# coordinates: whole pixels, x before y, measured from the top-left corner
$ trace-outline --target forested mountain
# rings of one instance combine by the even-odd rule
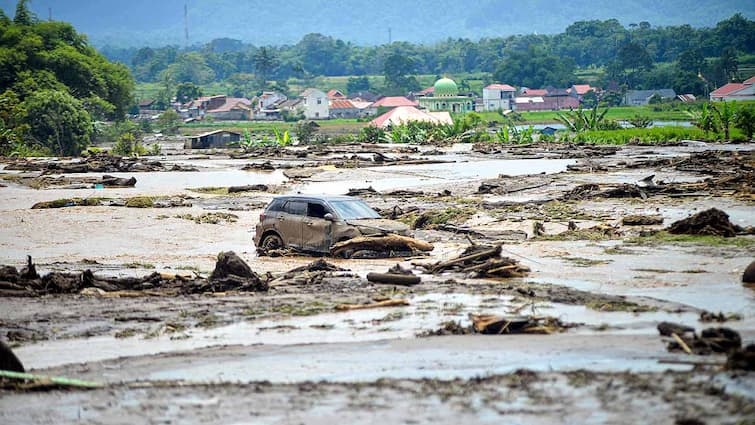
[[[133,0],[127,1],[33,0],[28,7],[42,19],[47,19],[51,13],[53,19],[69,22],[88,35],[94,45],[135,46],[176,44],[184,45],[184,5],[188,7],[189,44],[208,42],[213,39],[227,37],[258,45],[277,45],[294,43],[307,33],[320,33],[359,44],[384,44],[389,40],[389,28],[393,40],[428,43],[452,37],[474,39],[521,34],[558,34],[574,21],[615,18],[625,26],[647,22],[657,26],[689,24],[694,27],[712,26],[717,22],[739,12],[749,19],[755,18],[755,3],[751,0],[628,0],[618,1],[584,0],[477,0],[469,2],[454,0],[296,0],[280,1],[258,0]],[[16,0],[0,0],[0,6],[11,16]]]

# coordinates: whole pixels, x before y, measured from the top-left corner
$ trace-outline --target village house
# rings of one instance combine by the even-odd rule
[[[514,87],[507,84],[492,84],[483,88],[482,104],[482,108],[484,111],[513,110],[513,101],[517,90]]]
[[[342,118],[347,119],[358,118],[360,113],[360,109],[355,106],[353,102],[347,99],[335,99],[330,101],[330,106],[329,104],[331,118]]]
[[[361,102],[367,102],[372,103],[378,100],[379,96],[371,92],[367,91],[362,91],[354,93],[348,95],[349,100]]]
[[[149,119],[156,115],[160,114],[162,112],[157,108],[157,104],[156,100],[152,99],[144,99],[139,101],[138,105],[139,113],[139,118],[145,119]]]
[[[346,99],[346,96],[340,91],[336,89],[330,89],[332,90],[328,91],[327,96],[329,100],[333,100]]]
[[[329,103],[327,95],[323,92],[314,88],[308,88],[299,96],[302,100],[302,105],[301,103],[302,110],[306,119],[316,120],[319,119],[329,119]]]
[[[181,106],[178,110],[184,119],[211,117],[217,120],[250,120],[252,117],[252,101],[246,98],[236,98],[223,95],[215,96],[203,96],[196,99]]]
[[[639,106],[648,105],[653,97],[658,97],[662,100],[672,100],[676,98],[677,94],[673,89],[659,89],[657,90],[631,90],[627,91],[624,97],[624,104],[628,106]]]
[[[600,91],[596,88],[587,84],[576,85],[576,84],[571,86],[568,90],[569,94],[574,97],[577,98],[580,104],[582,103],[586,94],[590,92],[594,92],[596,94]]]
[[[560,89],[551,87],[544,89],[532,89],[524,87],[520,89],[520,94],[514,98],[514,110],[521,111],[546,111],[579,108],[579,99],[573,95],[569,89]]]
[[[238,143],[241,137],[240,133],[232,131],[220,130],[214,131],[194,136],[188,139],[185,143],[184,148],[187,149],[203,149],[229,147],[234,143]]]
[[[742,83],[729,83],[717,89],[710,93],[710,100],[715,101],[750,100],[755,100],[755,75]]]

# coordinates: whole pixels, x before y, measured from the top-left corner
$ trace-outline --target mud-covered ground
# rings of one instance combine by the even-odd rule
[[[89,380],[106,385],[103,389],[84,391],[65,389],[30,392],[7,386],[0,394],[0,418],[9,423],[93,422],[98,423],[324,423],[339,419],[346,423],[508,422],[519,423],[754,423],[755,377],[752,372],[723,371],[724,355],[700,356],[668,351],[655,326],[665,320],[702,328],[726,326],[739,332],[744,344],[755,342],[755,292],[741,284],[741,275],[754,253],[753,145],[710,145],[693,142],[673,147],[470,147],[353,146],[263,151],[230,157],[227,152],[187,152],[166,143],[162,157],[116,164],[5,160],[0,166],[0,263],[20,268],[31,254],[39,272],[91,270],[101,276],[142,276],[153,272],[207,277],[220,251],[234,251],[271,284],[269,292],[168,295],[152,292],[82,293],[25,297],[0,297],[0,334],[31,372]],[[327,259],[347,271],[282,276],[286,271],[315,261],[309,256],[258,257],[252,242],[254,226],[264,205],[277,193],[347,193],[352,189],[385,216],[418,226],[413,235],[436,246],[424,257],[369,260]],[[526,278],[479,279],[463,273],[425,274],[422,265],[454,258],[470,244],[503,244],[502,254],[531,268]],[[565,328],[551,335],[470,335],[428,336],[452,321],[465,328],[474,313],[557,317]],[[663,231],[674,221],[713,207],[723,210],[741,231],[734,237],[672,235]],[[398,262],[422,276],[421,285],[406,287],[368,283],[366,273],[383,272]],[[339,313],[335,306],[401,298],[410,305]],[[95,188],[102,175],[138,179],[134,187]],[[629,225],[631,215],[652,216],[657,224]],[[66,199],[62,208],[31,209],[36,203]],[[228,186],[266,185],[253,191],[228,194]],[[721,313],[726,323],[700,321],[704,312]]]

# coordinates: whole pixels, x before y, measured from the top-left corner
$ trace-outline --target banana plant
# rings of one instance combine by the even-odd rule
[[[273,127],[273,131],[275,136],[275,140],[277,145],[282,147],[289,146],[292,142],[289,132],[287,130],[281,133],[277,128]]]

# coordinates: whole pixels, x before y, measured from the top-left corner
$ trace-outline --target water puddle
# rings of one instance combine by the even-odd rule
[[[412,339],[421,331],[438,329],[444,321],[456,321],[469,326],[468,313],[509,314],[516,306],[508,296],[487,297],[465,294],[428,294],[412,298],[410,307],[365,310],[272,320],[241,322],[210,329],[193,328],[185,332],[159,336],[152,339],[137,337],[117,339],[110,336],[49,341],[18,348],[18,354],[30,367],[41,368],[73,363],[97,361],[125,356],[139,356],[225,345],[289,345],[349,343],[396,339]],[[564,322],[582,323],[587,326],[571,330],[570,334],[587,335],[596,333],[595,327],[611,327],[613,335],[655,335],[655,324],[662,320],[672,320],[690,323],[697,319],[694,313],[674,314],[655,312],[636,314],[624,312],[598,312],[582,306],[538,303],[524,309],[520,314],[556,316]]]

